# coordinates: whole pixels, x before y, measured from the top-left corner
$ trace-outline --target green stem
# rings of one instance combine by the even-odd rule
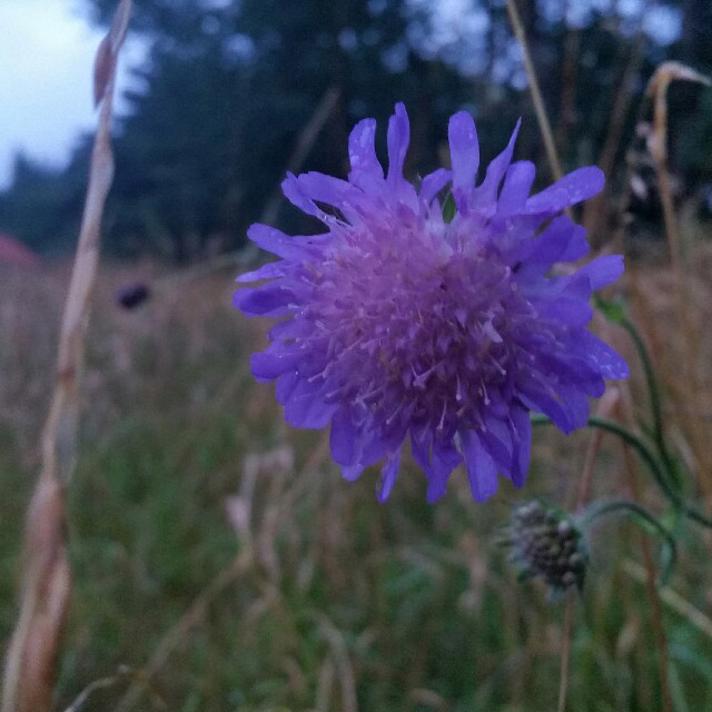
[[[645,343],[633,322],[624,317],[620,320],[620,324],[629,335],[635,347],[641,362],[649,395],[651,409],[653,417],[653,437],[659,454],[671,476],[675,477],[676,473],[673,459],[668,450],[664,435],[664,424],[662,412],[660,393],[651,358]]]
[[[632,447],[647,466],[665,496],[683,513],[691,519],[701,525],[712,528],[712,520],[686,504],[681,496],[673,488],[668,481],[656,457],[642,439],[616,422],[594,416],[588,419],[588,425],[616,435],[622,439],[624,443]],[[535,415],[532,419],[532,425],[544,425],[553,424],[547,416]]]
[[[633,520],[644,527],[649,526],[662,539],[667,549],[667,556],[663,562],[660,583],[665,584],[669,579],[677,560],[677,548],[675,540],[671,533],[654,516],[641,506],[633,502],[622,500],[595,503],[588,507],[583,514],[581,520],[584,525],[589,525],[598,518],[615,513],[626,513],[633,516]]]

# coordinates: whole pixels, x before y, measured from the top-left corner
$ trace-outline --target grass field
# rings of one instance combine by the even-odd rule
[[[563,504],[581,473],[589,434],[563,435],[539,429],[528,485],[520,492],[505,485],[491,504],[472,503],[464,474],[456,473],[447,496],[435,507],[425,505],[423,475],[407,464],[387,506],[375,502],[375,472],[350,485],[328,460],[324,433],[292,431],[284,425],[269,386],[255,384],[248,373],[248,354],[262,342],[263,334],[230,307],[231,275],[223,274],[161,292],[139,312],[120,312],[112,302],[113,289],[127,279],[152,274],[153,266],[105,267],[91,326],[84,384],[81,458],[70,492],[70,543],[75,586],[56,709],[63,709],[93,681],[116,676],[109,686],[96,691],[81,709],[189,712],[343,711],[549,712],[556,708],[564,605],[548,603],[542,586],[518,583],[495,539],[515,503],[539,496]],[[661,708],[656,620],[664,625],[674,712],[712,710],[712,539],[693,523],[665,520],[678,531],[682,558],[660,605],[660,615],[641,578],[641,540],[635,528],[612,521],[598,528],[592,542],[592,563],[585,589],[576,605],[568,709],[577,712],[654,712]],[[58,320],[68,271],[58,268],[2,276],[0,283],[0,492],[0,637],[6,641],[15,621],[23,516],[38,469],[37,442],[50,392]],[[687,347],[674,322],[668,273],[647,267],[630,276],[631,303],[654,353],[663,381],[667,425],[676,453],[700,473],[706,455],[686,430],[689,417],[681,352]],[[712,401],[712,342],[706,321],[712,297],[708,255],[700,252],[690,290],[701,372],[699,405]],[[594,494],[606,497],[625,494],[628,487],[620,444],[605,438],[596,466]],[[657,513],[664,509],[657,492],[641,469],[642,500]],[[637,410],[646,406],[637,374],[632,389]],[[691,417],[709,429],[710,408]],[[697,483],[711,490],[710,472]]]

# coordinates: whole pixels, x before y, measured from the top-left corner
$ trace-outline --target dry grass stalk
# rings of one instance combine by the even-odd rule
[[[615,160],[620,147],[627,116],[633,100],[635,80],[638,75],[644,59],[645,33],[639,31],[633,44],[620,81],[612,108],[604,145],[597,163],[607,178],[611,177],[615,164]],[[585,203],[583,215],[583,225],[596,241],[602,218],[606,215],[606,205],[611,196],[611,184],[608,180],[602,193]],[[629,180],[626,184],[626,202],[628,195],[628,188]]]
[[[665,712],[672,712],[673,706],[669,678],[669,657],[667,636],[664,627],[661,604],[657,586],[655,567],[649,539],[644,535],[640,534],[640,546],[646,573],[646,594],[652,610],[651,624],[658,656],[661,697],[661,709]],[[633,500],[641,503],[642,495],[637,465],[628,445],[621,443],[628,486]],[[628,385],[624,384],[618,410],[620,419],[632,426],[635,421],[632,399]]]
[[[507,10],[515,35],[520,46],[539,127],[544,143],[551,172],[555,179],[560,179],[563,173],[551,126],[540,89],[537,74],[531,58],[523,25],[514,0],[507,0]],[[559,712],[564,712],[566,705],[569,675],[571,644],[574,625],[574,599],[570,595],[566,601],[560,658],[560,679],[557,708]],[[586,466],[589,472],[585,476],[579,492],[579,505],[583,503],[580,499],[581,492],[586,494],[600,440],[592,441]],[[571,211],[567,208],[566,213],[571,217]]]
[[[570,651],[571,647],[574,623],[574,604],[575,600],[571,592],[567,598],[565,605],[563,629],[562,634],[562,644],[560,662],[559,691],[558,695],[557,712],[565,712],[566,706],[571,656]]]
[[[688,347],[685,351],[688,390],[686,395],[689,403],[698,405],[700,396],[699,377],[697,358],[699,350],[698,336],[690,314],[688,292],[681,248],[681,237],[673,200],[673,192],[668,167],[668,119],[667,92],[670,84],[677,80],[697,82],[709,86],[711,80],[679,62],[665,62],[657,68],[648,85],[647,93],[654,101],[654,113],[653,126],[648,137],[647,145],[655,165],[672,268],[675,281],[678,320]],[[703,472],[707,472],[712,464],[705,455],[708,450],[704,447],[705,437],[699,418],[686,416],[687,427]],[[702,478],[704,484],[710,485]]]
[[[693,605],[679,593],[670,587],[666,586],[659,589],[660,600],[670,609],[686,620],[691,626],[707,637],[712,641],[712,619]],[[634,561],[627,559],[623,563],[623,571],[629,576],[639,583],[644,584],[647,579],[646,569]]]
[[[590,435],[581,476],[579,479],[574,501],[571,508],[575,511],[583,507],[589,500],[595,464],[605,432],[598,429],[592,429]],[[604,419],[608,418],[618,402],[620,395],[620,391],[615,385],[607,389],[596,408],[596,416]]]
[[[293,173],[298,173],[310,153],[319,135],[336,108],[342,93],[340,88],[332,86],[325,91],[310,118],[301,130],[294,148],[287,162],[286,170]],[[280,187],[278,185],[270,197],[260,217],[260,222],[271,224],[276,220],[279,207],[282,199]]]
[[[578,65],[578,59],[581,42],[581,33],[579,29],[570,25],[566,20],[566,32],[564,42],[564,52],[562,68],[562,85],[559,118],[555,133],[555,141],[561,152],[565,154],[571,130],[575,127],[577,118],[576,107],[576,96]],[[567,19],[569,12],[569,3],[566,2],[563,16]]]
[[[78,246],[63,317],[58,352],[56,378],[52,400],[42,437],[42,470],[26,517],[25,554],[20,613],[6,659],[1,712],[39,712],[50,710],[62,633],[70,601],[71,575],[67,552],[64,495],[75,463],[79,404],[79,380],[83,359],[85,335],[99,258],[100,226],[105,201],[113,176],[113,161],[110,144],[110,128],[117,56],[125,35],[131,8],[131,0],[121,0],[112,28],[99,47],[95,67],[95,100],[101,107],[91,164],[89,183]]]
[[[342,691],[340,710],[344,712],[358,712],[355,677],[352,665],[350,660],[346,643],[342,634],[324,614],[317,615],[321,634],[328,642],[331,649],[335,670],[339,675]]]
[[[90,684],[84,689],[64,712],[79,712],[95,692],[110,688],[115,685],[131,672],[128,668],[121,668],[115,675],[103,678],[95,681]]]
[[[564,618],[560,664],[560,680],[557,711],[565,712],[569,677],[570,655],[574,622],[574,610],[575,600],[573,596],[569,595],[566,600]],[[596,460],[600,450],[604,434],[602,430],[593,429],[590,435],[582,471],[575,494],[575,500],[571,507],[575,511],[583,508],[590,497],[591,486]],[[620,395],[618,388],[610,387],[599,402],[597,407],[596,416],[603,418],[607,418],[618,402]]]
[[[538,123],[544,143],[547,157],[552,174],[556,180],[561,178],[563,174],[551,126],[544,103],[535,69],[531,57],[523,25],[514,0],[507,0],[507,11],[516,37],[521,48],[523,59]]]
[[[544,143],[551,172],[554,178],[558,180],[562,177],[563,173],[551,126],[541,93],[536,72],[529,50],[525,32],[516,4],[514,0],[507,0],[507,10],[512,27],[521,49],[530,89],[539,127]],[[557,708],[559,712],[564,712],[566,706],[570,661],[570,652],[574,623],[574,600],[570,595],[566,602],[560,659],[560,681]],[[566,213],[570,215],[571,210],[567,209]],[[592,472],[593,459],[590,466]]]

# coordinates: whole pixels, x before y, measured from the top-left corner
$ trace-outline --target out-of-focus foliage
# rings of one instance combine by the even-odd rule
[[[409,167],[423,172],[438,162],[447,116],[462,105],[474,110],[484,145],[502,145],[518,116],[528,117],[519,150],[529,156],[543,156],[518,49],[509,29],[503,0],[432,3],[419,0],[307,0],[297,3],[280,0],[137,0],[133,29],[149,47],[147,63],[137,70],[127,113],[117,126],[117,173],[107,218],[108,244],[121,255],[151,250],[182,260],[243,244],[246,225],[258,218],[273,195],[301,132],[327,88],[338,87],[341,96],[304,167],[342,175],[346,169],[346,138],[353,123],[365,115],[385,119],[396,100],[406,101],[414,125]],[[635,96],[623,122],[625,131],[617,153],[619,162],[646,79],[657,62],[674,56],[704,71],[712,68],[708,0],[678,0],[668,3],[574,3],[565,17],[565,3],[548,0],[518,0],[564,161],[571,166],[598,160],[610,128],[612,111],[627,65],[636,65]],[[44,250],[56,250],[71,239],[79,214],[87,144],[82,141],[65,171],[49,171],[18,158],[14,184],[0,198],[0,227]],[[680,97],[685,106],[683,140],[675,157],[696,181],[712,180],[712,164],[701,149],[712,133],[712,125],[691,109],[699,92],[695,90]],[[85,0],[95,22],[106,24],[114,7],[114,0]],[[289,210],[280,210],[280,221],[298,220]]]
[[[407,712],[550,712],[556,703],[564,609],[548,602],[537,580],[520,586],[494,539],[516,503],[538,497],[555,502],[577,485],[590,439],[584,431],[566,438],[551,429],[537,431],[531,472],[524,491],[508,486],[487,506],[473,506],[465,475],[453,477],[446,497],[434,508],[425,503],[425,479],[408,457],[388,507],[374,501],[378,472],[368,472],[356,483],[345,482],[328,458],[328,443],[315,432],[286,429],[269,387],[253,382],[247,356],[264,337],[257,322],[236,318],[223,274],[156,295],[149,308],[127,313],[114,307],[115,288],[136,276],[136,267],[104,266],[89,341],[83,394],[92,411],[82,422],[84,448],[68,500],[69,544],[75,585],[55,709],[64,710],[89,685],[127,666],[135,672],[91,696],[81,712],[113,712],[132,681],[144,682],[143,668],[195,601],[243,553],[253,547],[250,562],[193,621],[133,708],[137,712],[278,712],[316,710]],[[38,420],[54,375],[55,343],[68,272],[59,266],[35,272],[1,273],[0,290],[0,379],[0,468],[4,484],[0,515],[0,639],[7,640],[15,623],[22,521],[35,479]],[[607,523],[593,534],[586,585],[576,604],[568,709],[578,712],[658,712],[661,697],[653,609],[642,579],[630,576],[643,562],[639,538],[621,523]],[[663,616],[677,698],[675,712],[712,710],[712,638],[698,622],[708,620],[712,577],[708,549],[696,528],[678,521],[681,559],[670,586],[692,613],[687,617],[663,601]],[[685,362],[689,341],[669,337],[675,302],[670,271],[641,266],[640,322],[648,324],[666,394],[666,427],[679,433],[685,412]],[[704,329],[711,297],[712,249],[699,249],[687,278],[694,293],[689,307],[700,337],[701,382],[706,403],[712,394],[712,332]],[[603,441],[592,485],[594,498],[619,498],[627,488],[618,441],[610,436]],[[637,414],[648,412],[641,375],[636,369],[632,384]],[[645,500],[657,512],[662,500],[640,471]],[[236,524],[236,532],[225,513],[228,501]],[[148,263],[140,268],[147,279],[154,271]]]

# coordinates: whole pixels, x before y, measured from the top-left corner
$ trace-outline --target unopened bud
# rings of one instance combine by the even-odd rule
[[[531,501],[516,507],[503,539],[510,549],[510,560],[518,567],[521,578],[542,578],[549,587],[552,594],[556,595],[575,585],[580,590],[584,582],[587,560],[587,555],[583,535],[569,516],[552,508],[546,507],[538,501]]]

